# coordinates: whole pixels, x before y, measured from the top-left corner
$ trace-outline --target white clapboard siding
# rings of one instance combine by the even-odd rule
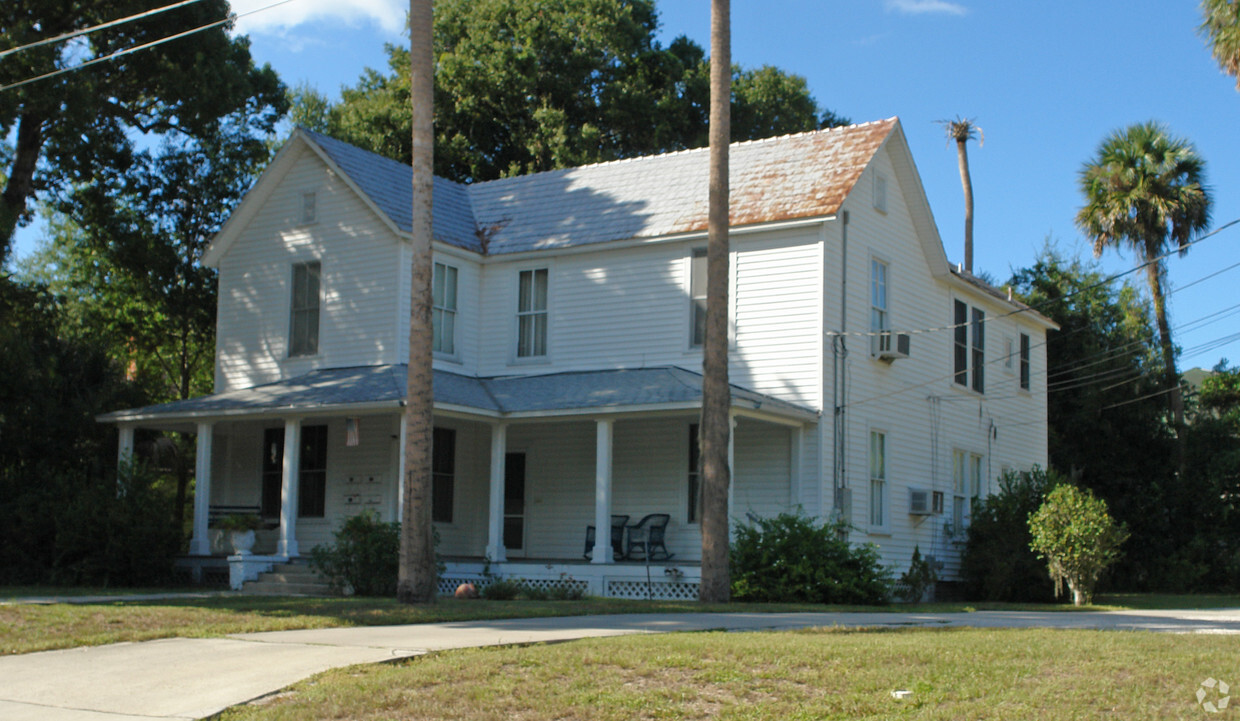
[[[217,337],[217,392],[251,386],[301,374],[320,367],[342,367],[396,362],[398,348],[395,337],[396,294],[398,289],[397,239],[361,200],[312,153],[305,150],[219,263],[220,277]],[[288,358],[292,264],[315,260],[322,262],[319,354],[303,358]],[[302,197],[308,191],[317,193],[317,220],[309,225],[301,222]]]
[[[762,517],[771,517],[791,510],[793,493],[790,471],[790,442],[788,428],[741,419],[736,426],[734,445],[735,464],[732,517],[743,522],[751,514]]]

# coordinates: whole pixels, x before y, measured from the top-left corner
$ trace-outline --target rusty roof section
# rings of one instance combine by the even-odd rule
[[[490,238],[490,255],[567,247],[634,238],[649,238],[703,231],[707,228],[709,150],[704,148],[566,169],[475,184],[468,191],[477,224],[488,227],[502,221],[502,228]],[[896,117],[869,123],[732,144],[729,158],[731,225],[736,226],[834,215],[884,141],[898,125]]]

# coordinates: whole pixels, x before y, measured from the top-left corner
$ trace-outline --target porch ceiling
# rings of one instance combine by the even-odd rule
[[[476,378],[438,370],[433,373],[436,410],[461,412],[488,418],[511,419],[692,409],[701,406],[702,375],[672,366],[666,367],[569,372],[530,376]],[[404,364],[317,370],[297,377],[255,387],[164,404],[117,411],[97,417],[100,422],[122,423],[183,421],[306,414],[361,413],[400,409],[405,399],[406,368]],[[740,411],[798,422],[813,422],[818,416],[814,410],[734,385],[731,402]]]

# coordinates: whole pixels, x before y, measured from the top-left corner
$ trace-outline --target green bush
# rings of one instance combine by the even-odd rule
[[[1129,535],[1123,524],[1117,524],[1108,513],[1106,503],[1088,490],[1065,484],[1052,490],[1041,507],[1029,517],[1028,523],[1032,538],[1031,548],[1046,560],[1058,597],[1065,581],[1072,592],[1074,605],[1083,605],[1091,602],[1094,588],[1102,571],[1119,557],[1119,548]]]
[[[496,578],[479,590],[480,596],[484,599],[502,601],[514,600],[522,593],[523,585],[520,580],[514,579],[500,579]]]
[[[311,550],[310,564],[337,589],[351,588],[354,594],[362,596],[395,596],[399,572],[400,524],[380,522],[375,513],[365,512],[349,517],[334,535],[335,544],[327,546],[318,546]]]
[[[803,515],[786,513],[772,518],[754,518],[751,523],[738,525],[731,551],[732,597],[739,601],[831,603],[840,604],[882,604],[887,602],[891,585],[889,572],[881,565],[877,550],[871,544],[852,546],[842,536],[847,526],[841,522],[819,523]]]
[[[915,545],[909,569],[901,575],[897,589],[897,594],[902,601],[910,603],[920,602],[928,589],[932,588],[937,581],[937,573],[928,560],[924,559],[920,553],[919,546]]]
[[[1049,602],[1054,599],[1053,586],[1045,564],[1030,547],[1031,537],[1027,520],[1042,504],[1049,490],[1065,481],[1060,474],[1035,466],[1030,472],[1008,472],[998,479],[998,492],[982,500],[974,507],[962,560],[961,573],[967,595],[971,600]]]

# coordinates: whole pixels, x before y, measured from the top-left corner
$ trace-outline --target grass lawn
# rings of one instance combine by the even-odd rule
[[[821,630],[781,633],[698,633],[585,640],[562,644],[451,651],[391,664],[348,668],[322,674],[261,702],[225,711],[221,721],[301,719],[677,719],[1039,719],[1199,719],[1205,715],[1194,694],[1207,677],[1232,680],[1240,667],[1240,646],[1233,637],[1123,632],[971,629],[873,631]],[[912,691],[905,699],[892,698],[896,690]]]
[[[0,655],[82,646],[173,637],[212,637],[234,633],[367,625],[386,625],[467,620],[622,613],[716,611],[776,612],[785,611],[884,611],[959,612],[988,609],[1009,610],[1068,610],[1072,606],[1024,604],[933,604],[862,607],[779,604],[734,604],[710,606],[689,602],[661,602],[596,599],[575,602],[553,601],[461,601],[445,599],[430,607],[404,606],[390,599],[219,596],[221,597],[97,603],[34,605],[0,605]],[[1207,597],[1207,604],[1194,601],[1202,597],[1163,597],[1154,606],[1142,596],[1121,599],[1131,607],[1152,608],[1240,607],[1240,596]],[[15,594],[0,588],[0,599],[21,595],[68,595],[58,590],[42,588],[27,594]],[[1093,608],[1116,608],[1110,605]]]

